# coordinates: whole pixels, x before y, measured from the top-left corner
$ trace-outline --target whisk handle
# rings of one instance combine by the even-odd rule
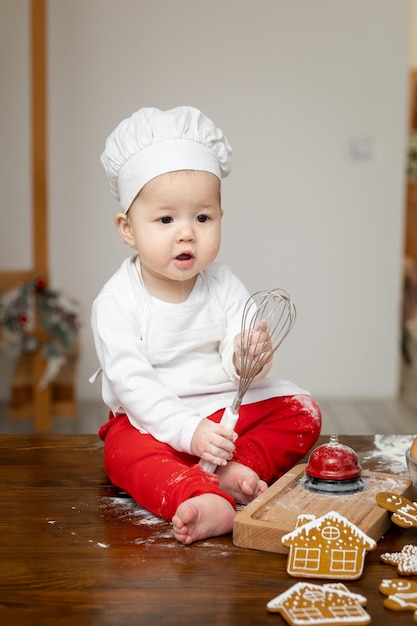
[[[234,430],[239,416],[238,412],[233,410],[231,407],[226,407],[220,421],[220,424]],[[206,461],[200,460],[199,465],[207,472],[214,473],[218,465]]]
[[[234,430],[235,427],[239,417],[239,413],[236,411],[231,407],[226,407],[220,421],[220,424],[224,426],[233,430]]]

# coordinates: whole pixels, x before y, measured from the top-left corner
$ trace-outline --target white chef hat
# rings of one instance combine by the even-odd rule
[[[150,107],[141,108],[130,117],[123,120],[108,137],[100,160],[113,194],[120,203],[122,210],[126,212],[137,195],[146,183],[157,176],[168,172],[182,170],[199,170],[214,173],[220,180],[231,172],[231,146],[221,130],[199,110],[190,106],[180,106],[173,109],[165,111]]]

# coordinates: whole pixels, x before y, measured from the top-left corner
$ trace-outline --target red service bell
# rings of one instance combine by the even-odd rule
[[[353,449],[346,445],[339,443],[337,435],[331,435],[329,443],[323,444],[319,446],[310,454],[305,471],[305,475],[301,481],[302,486],[308,490],[319,493],[336,494],[341,494],[354,493],[360,491],[364,488],[364,483],[361,477],[362,469],[359,463],[357,455]]]

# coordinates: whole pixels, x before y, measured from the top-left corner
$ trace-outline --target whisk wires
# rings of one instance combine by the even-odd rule
[[[296,308],[289,295],[285,290],[279,288],[268,291],[260,291],[253,294],[244,307],[241,326],[241,343],[240,347],[241,357],[241,367],[238,391],[232,406],[234,413],[238,411],[244,395],[250,385],[265,363],[271,359],[273,354],[279,347],[294,325],[296,317]],[[268,341],[261,341],[260,336],[263,331],[267,331],[269,337]],[[251,345],[252,337],[256,337],[255,343]]]

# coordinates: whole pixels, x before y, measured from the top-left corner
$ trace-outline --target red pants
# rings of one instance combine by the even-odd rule
[[[168,445],[157,440],[149,434],[143,434],[131,425],[126,415],[115,416],[111,415],[110,420],[100,428],[99,435],[105,441],[104,452],[105,469],[112,483],[125,491],[141,505],[158,516],[170,521],[180,503],[192,497],[207,493],[217,494],[225,498],[235,507],[236,503],[232,497],[220,489],[217,475],[205,472],[200,466],[198,457],[178,452]],[[318,405],[308,396],[300,395],[274,398],[240,407],[237,425],[235,429],[239,436],[235,444],[236,448],[233,460],[251,468],[267,483],[273,482],[303,458],[316,441],[320,433],[321,415]],[[219,422],[223,414],[223,409],[213,414],[209,419]]]

